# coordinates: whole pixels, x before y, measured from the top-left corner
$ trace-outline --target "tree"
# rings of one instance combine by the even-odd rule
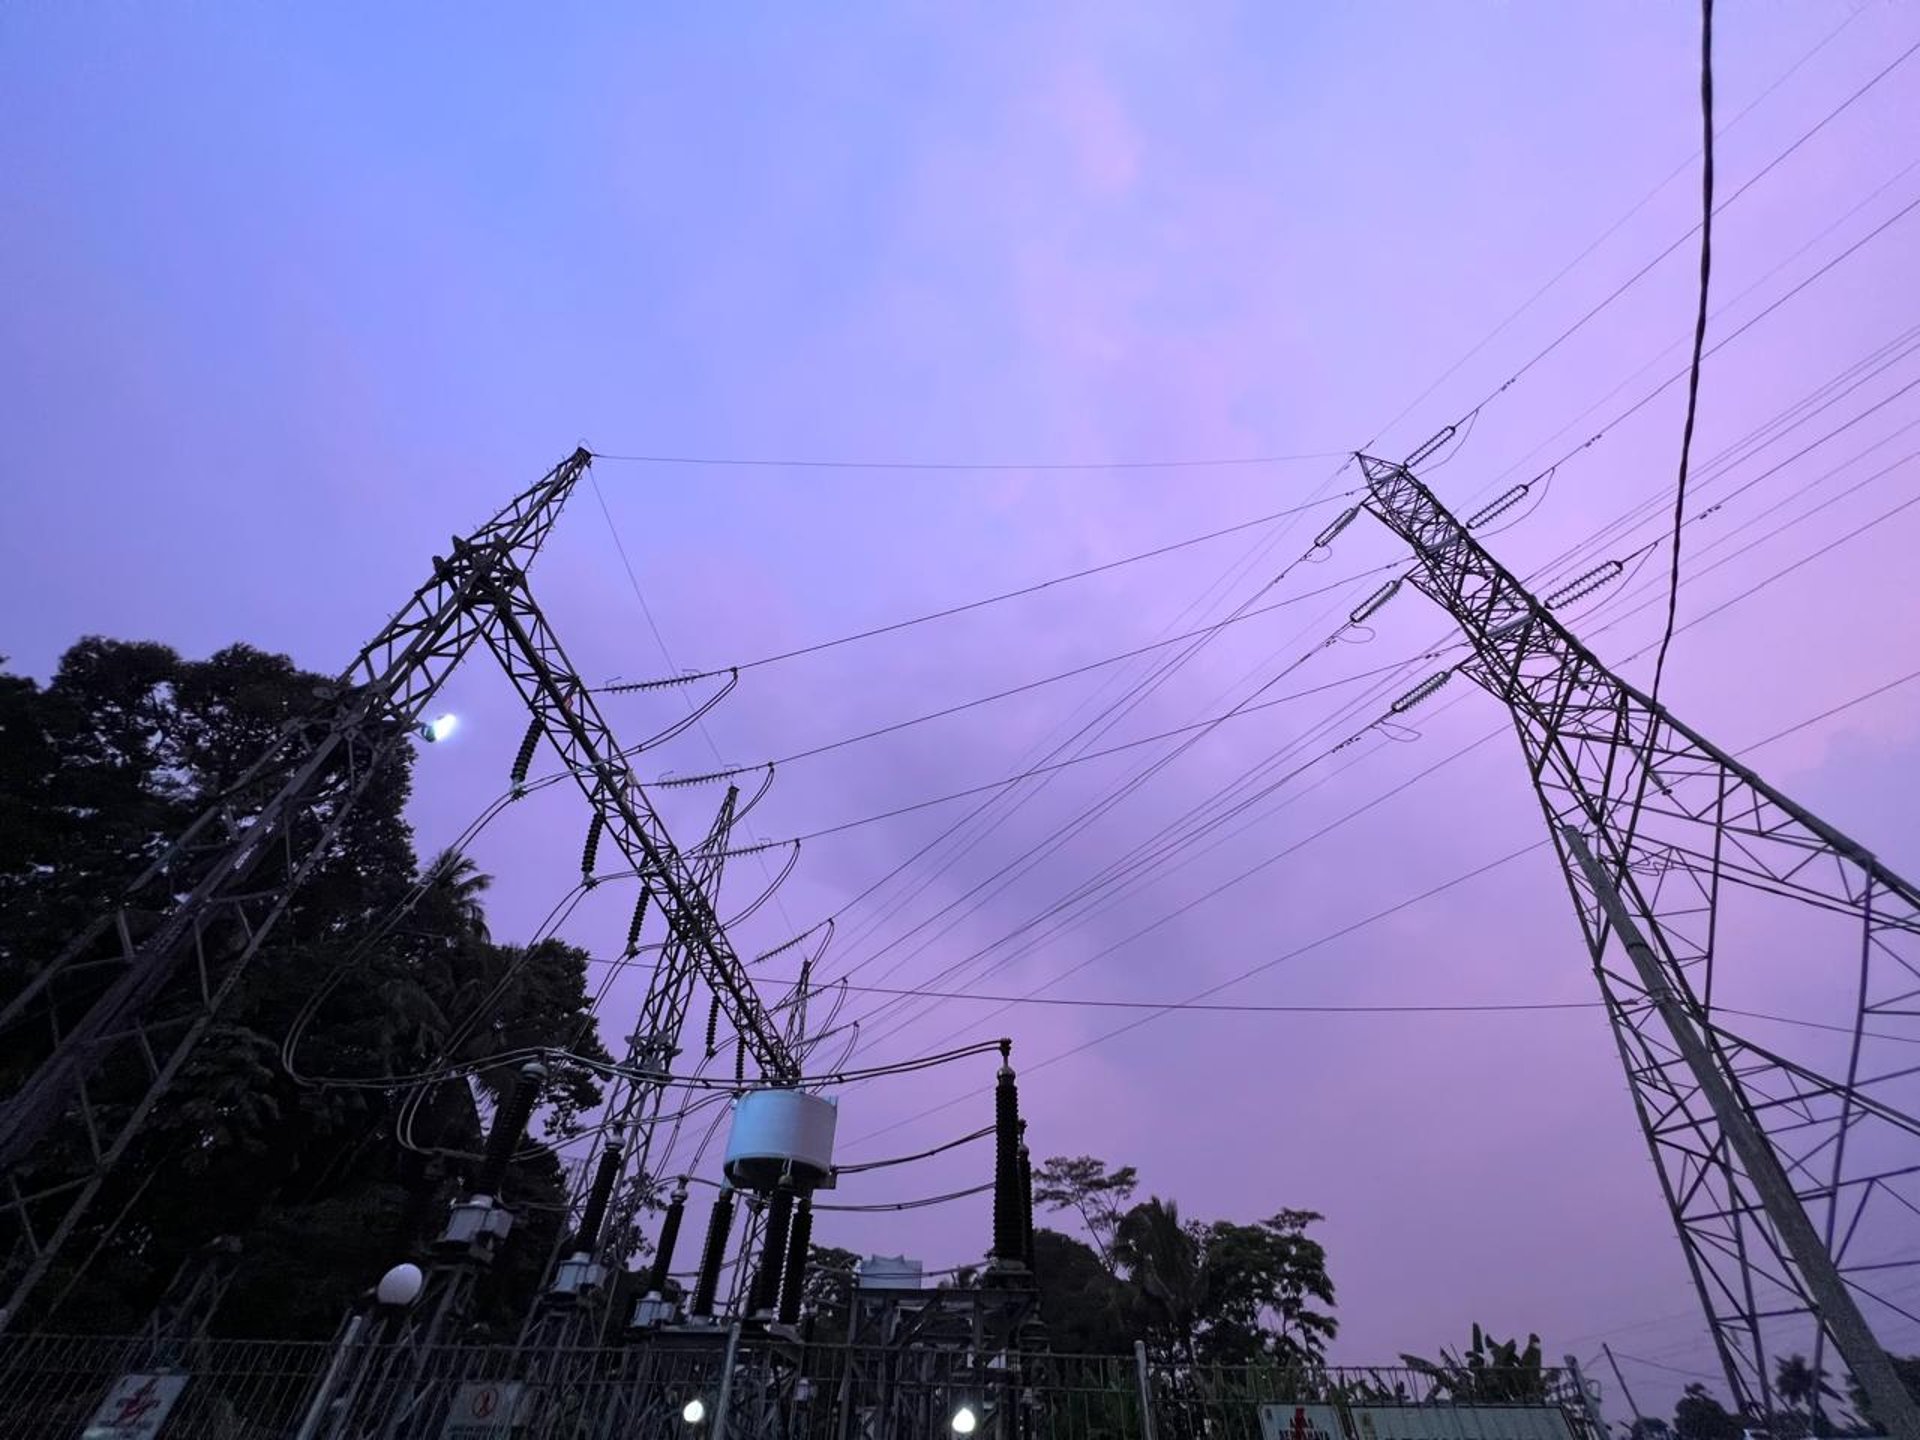
[[[1802,1354],[1795,1354],[1777,1358],[1774,1390],[1789,1413],[1785,1417],[1776,1417],[1775,1431],[1784,1428],[1804,1434],[1823,1428],[1820,1401],[1823,1396],[1837,1398],[1839,1393],[1826,1381],[1824,1370],[1816,1370]],[[1782,1418],[1790,1422],[1784,1427],[1777,1422]],[[1788,1440],[1777,1435],[1775,1440]]]
[[[1207,1299],[1207,1277],[1199,1240],[1181,1221],[1176,1203],[1155,1196],[1124,1214],[1116,1228],[1112,1254],[1121,1271],[1141,1293],[1168,1349],[1190,1363],[1197,1362],[1197,1330]]]
[[[1517,1339],[1495,1343],[1476,1322],[1472,1328],[1471,1345],[1463,1355],[1443,1349],[1438,1362],[1405,1353],[1400,1358],[1409,1367],[1429,1377],[1438,1392],[1450,1399],[1465,1402],[1528,1403],[1544,1401],[1548,1389],[1539,1336],[1530,1334],[1524,1349]]]
[[[1744,1428],[1739,1418],[1727,1410],[1701,1383],[1693,1382],[1686,1386],[1682,1397],[1675,1405],[1673,1429],[1678,1440],[1741,1440]]]
[[[1115,1277],[1092,1248],[1077,1239],[1046,1228],[1034,1231],[1034,1275],[1042,1318],[1046,1322],[1051,1348],[1065,1354],[1117,1355],[1129,1353],[1145,1319],[1138,1292]]]
[[[131,1151],[113,1172],[41,1293],[43,1305],[65,1295],[55,1323],[101,1330],[135,1329],[179,1273],[221,1236],[241,1237],[241,1256],[216,1329],[265,1336],[329,1333],[353,1296],[436,1234],[448,1199],[481,1150],[481,1101],[507,1078],[506,1069],[424,1091],[389,1079],[519,1046],[556,1047],[603,1059],[585,997],[585,953],[556,942],[525,948],[493,944],[480,906],[487,878],[457,855],[418,867],[405,817],[412,756],[402,752],[377,772]],[[72,646],[48,684],[0,674],[0,1000],[18,990],[198,813],[217,798],[237,834],[273,792],[275,778],[241,784],[248,765],[273,746],[291,759],[310,741],[316,677],[286,659],[238,645],[193,662],[162,646],[90,638]],[[564,1180],[553,1152],[534,1139],[510,1170],[504,1198],[520,1212],[515,1232],[480,1297],[479,1320],[502,1330],[523,1314],[564,1214]],[[585,1067],[560,1067],[541,1128],[558,1139],[599,1092]],[[0,1094],[15,1088],[47,1051],[39,1029],[0,1036]],[[81,1158],[78,1127],[68,1127],[33,1159],[40,1179],[56,1181]],[[113,971],[95,966],[55,994],[63,1025],[84,1012]],[[135,1067],[97,1075],[98,1092],[115,1104],[146,1083]],[[158,996],[155,1014],[189,1013],[198,1002],[190,974]],[[286,877],[290,857],[278,846],[262,858],[249,883],[267,889]],[[281,1063],[289,1048],[302,1075],[371,1083],[305,1084]],[[161,916],[131,915],[136,941]],[[396,1122],[409,1116],[408,1148],[395,1139]],[[401,906],[426,881],[417,905]]]
[[[1069,1157],[1055,1156],[1044,1161],[1034,1175],[1034,1202],[1051,1211],[1071,1210],[1077,1213],[1108,1269],[1113,1267],[1113,1244],[1115,1232],[1137,1186],[1136,1168],[1126,1165],[1109,1173],[1105,1162],[1091,1156]]]
[[[1313,1306],[1333,1306],[1334,1294],[1323,1247],[1305,1234],[1307,1227],[1323,1218],[1315,1212],[1287,1209],[1251,1226],[1221,1221],[1205,1227],[1199,1235],[1204,1277],[1200,1352],[1203,1359],[1220,1363],[1245,1363],[1262,1356],[1290,1364],[1319,1364],[1338,1327],[1332,1316]]]

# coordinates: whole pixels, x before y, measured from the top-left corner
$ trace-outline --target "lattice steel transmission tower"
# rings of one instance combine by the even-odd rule
[[[1920,1410],[1902,1387],[1874,1328],[1920,1311],[1901,1280],[1920,1268],[1920,890],[1612,673],[1473,538],[1404,465],[1360,455],[1372,512],[1414,549],[1412,581],[1458,621],[1474,654],[1455,668],[1508,706],[1577,910],[1633,1098],[1733,1395],[1750,1416],[1775,1413],[1769,1358],[1811,1352],[1819,1367],[1829,1340],[1866,1393],[1879,1424],[1902,1440],[1920,1440]],[[1794,1028],[1754,1011],[1791,1003]],[[1793,1041],[1758,1040],[1792,1029]]]
[[[307,880],[321,864],[367,785],[412,739],[434,694],[477,643],[492,652],[591,807],[594,830],[613,842],[665,918],[683,964],[665,968],[663,996],[685,1008],[687,963],[706,981],[763,1075],[781,1081],[797,1079],[799,1066],[727,940],[699,877],[677,850],[585,684],[577,676],[531,594],[526,571],[593,457],[581,448],[434,562],[433,575],[331,685],[315,713],[294,724],[139,876],[112,908],[39,966],[0,1012],[0,1043],[28,1050],[36,1059],[0,1112],[0,1231],[13,1248],[0,1264],[4,1328],[44,1276]],[[655,1029],[679,1028],[650,998],[644,1010]],[[67,1146],[55,1161],[47,1157],[50,1137]]]

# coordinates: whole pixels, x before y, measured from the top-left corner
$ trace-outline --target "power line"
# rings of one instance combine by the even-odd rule
[[[1057,586],[1160,557],[1255,528],[1347,498],[1357,492],[1351,490],[1317,499],[1155,548],[956,605],[728,666],[677,677],[686,680],[708,679],[734,671],[744,671],[816,653],[1031,595]],[[611,684],[601,688],[611,693],[655,682],[641,682],[636,685]]]
[[[1678,164],[1627,211],[1535,291],[1390,420],[1379,432],[1383,436],[1431,395],[1624,226],[1690,165],[1700,152],[1696,151]],[[1724,136],[1813,59],[1865,12],[1854,10],[1776,78],[1721,129]],[[1684,235],[1657,258],[1661,260],[1688,237]],[[1499,388],[1503,391],[1524,373],[1518,372]]]
[[[1281,464],[1341,458],[1347,451],[1329,451],[1216,458],[1067,462],[992,462],[848,460],[807,458],[753,458],[624,454],[590,451],[594,459],[645,464],[719,468],[810,469],[849,471],[900,471],[992,473],[1005,472],[1109,472],[1262,467]]]
[[[1137,929],[1118,941],[1104,947],[1100,950],[1082,960],[1069,969],[1047,982],[1048,985],[1055,984],[1077,972],[1084,969],[1101,958],[1141,938],[1145,935],[1201,904],[1227,889],[1244,881],[1287,856],[1313,840],[1371,808],[1386,799],[1402,791],[1445,765],[1449,764],[1466,751],[1463,750],[1438,762],[1434,765],[1398,785],[1381,795],[1376,797],[1357,809],[1349,812],[1334,822],[1302,840],[1290,845],[1274,855],[1268,857],[1249,869],[1243,871],[1209,890],[1167,915],[1161,917],[1143,928]],[[1044,922],[1048,917],[1058,912],[1066,902],[1061,902],[1045,911],[1040,915],[1004,935],[984,949],[974,952],[974,956],[946,968],[945,973],[951,973],[959,967],[984,954],[1029,929],[1034,925]],[[1775,572],[1745,593],[1750,594],[1795,569],[1806,562],[1802,560]],[[1468,746],[1469,750],[1492,739],[1500,732],[1496,731],[1490,731]],[[1716,614],[1727,605],[1722,605],[1690,622],[1687,628]],[[1130,867],[1132,871],[1137,873],[1146,867],[1150,863],[1150,859],[1143,859],[1137,864]],[[1840,544],[1872,526],[1864,526],[1833,543]],[[981,1018],[982,1022],[990,1020],[1007,1007],[1003,1005],[1000,1010],[993,1011],[987,1016]],[[1867,697],[1857,697],[1854,701],[1848,702],[1848,706],[1838,707],[1844,709],[1853,704],[1859,703]],[[1009,956],[1006,960],[991,968],[997,969],[1006,963],[1010,963],[1015,956]],[[896,1033],[903,1025],[895,1025],[894,1030],[886,1033]],[[1737,596],[1726,604],[1736,603],[1742,596]],[[1817,553],[1822,553],[1834,547],[1830,545]],[[1884,689],[1892,687],[1882,687],[1882,690],[1873,693],[1883,693]],[[1269,793],[1274,787],[1270,785],[1266,788]],[[1791,731],[1784,731],[1779,734],[1783,735]],[[1249,802],[1243,802],[1242,806],[1235,808],[1244,808],[1244,804]],[[1164,860],[1166,855],[1159,857]],[[1189,841],[1194,837],[1188,836]],[[909,1021],[902,1024],[914,1023]],[[1196,835],[1202,832],[1196,831]],[[1035,991],[1029,993],[1039,993]],[[887,1002],[891,1004],[896,1002]],[[1167,854],[1171,853],[1170,849]]]
[[[1249,968],[1192,995],[1176,1005],[1192,1005],[1266,971],[1341,939],[1479,878],[1522,857],[1546,848],[1550,841],[1541,839],[1507,852],[1458,875],[1388,905]],[[1920,676],[1918,670],[1739,749],[1735,755],[1747,755],[1812,724],[1852,708]],[[1151,1022],[1172,1008],[1163,1007],[1025,1067],[1028,1072],[1050,1067]],[[955,1106],[981,1092],[976,1091],[939,1103],[893,1123],[844,1142],[852,1146]],[[1466,749],[1470,749],[1504,732],[1494,729]]]
[[[1714,178],[1712,30],[1712,0],[1702,0],[1701,107],[1704,133],[1702,181],[1703,199],[1697,311],[1688,381],[1687,405],[1684,419],[1672,525],[1671,556],[1666,615],[1657,654],[1650,692],[1650,703],[1657,708],[1668,653],[1674,633],[1680,580],[1681,546],[1689,468],[1709,312]],[[1643,770],[1639,792],[1627,822],[1626,833],[1631,837],[1644,796],[1647,772]]]
[[[1020,771],[1004,777],[802,833],[787,840],[764,842],[768,849],[800,841],[815,840],[990,791],[1000,790],[1037,776],[1049,774],[1165,740],[1216,728],[1229,719],[1239,718],[1347,686],[1392,671],[1400,671],[1415,661],[1401,661],[1245,706],[1197,721]]]
[[[1016,696],[1139,657],[1191,639],[1213,635],[1224,629],[1351,585],[1356,581],[1403,567],[1398,561],[1366,569],[1328,584],[1177,635],[1162,638],[1140,646],[945,707],[751,765],[730,766],[710,773],[685,776],[665,775],[652,783],[669,788],[717,781],[815,757]],[[1022,774],[1039,773],[1047,767],[1037,767]]]
[[[1702,223],[1686,231],[1521,366],[1510,377],[1480,402],[1471,415],[1502,393],[1627,292],[1698,231],[1702,233],[1705,252],[1715,209],[1712,197],[1713,139],[1711,74],[1711,13],[1704,15],[1702,97],[1705,126],[1703,149],[1706,202]],[[1747,180],[1716,209],[1724,211],[1919,51],[1918,41],[1854,91]],[[1703,11],[1710,11],[1711,0],[1703,0]]]
[[[1043,997],[1035,994],[1013,995],[841,983],[842,987],[856,992],[954,1001],[1090,1010],[1105,1009],[1234,1014],[1365,1015],[1429,1015],[1531,1013],[1604,1009],[1605,1001],[1463,1002],[1387,1002],[1363,1004],[1216,1002],[1111,999],[1088,997]],[[1834,1033],[1853,1034],[1851,1027],[1769,1012],[1721,1005],[1715,1007],[1715,1013]],[[1869,1037],[1919,1045],[1920,1038],[1867,1031]],[[1894,682],[1858,699],[1863,700],[1893,687]],[[1920,670],[1905,679],[1920,678]],[[864,1169],[887,1161],[852,1168]]]
[[[635,570],[596,477],[588,466],[587,476],[635,598],[660,651],[670,668],[676,668],[669,647],[645,598]],[[725,765],[724,757],[690,696],[687,701],[688,708],[716,762]],[[790,927],[794,924],[782,898],[775,892],[773,896],[777,908]],[[769,873],[763,860],[758,864],[763,877],[776,891],[779,883]]]

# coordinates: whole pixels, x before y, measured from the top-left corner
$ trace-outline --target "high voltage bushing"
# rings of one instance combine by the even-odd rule
[[[1026,1121],[1021,1120],[1020,1127],[1019,1163],[1023,1236],[1022,1261],[1031,1269],[1034,1264],[1034,1234],[1032,1169],[1030,1152],[1025,1140]]]
[[[672,1195],[664,1216],[647,1285],[648,1292],[664,1295],[677,1242],[682,1225],[688,1192],[683,1184],[677,1187]]]
[[[538,1100],[540,1088],[546,1077],[546,1067],[537,1061],[530,1061],[519,1073],[506,1101],[497,1114],[483,1163],[474,1187],[475,1193],[498,1198],[512,1155],[518,1147]]]
[[[1020,1265],[1024,1247],[1022,1241],[1023,1226],[1019,1171],[1019,1112],[1016,1079],[1010,1063],[1011,1042],[1003,1040],[1001,1046],[1003,1061],[996,1084],[996,1155],[994,1187],[992,1260],[998,1266]]]
[[[618,1179],[624,1158],[624,1146],[620,1140],[612,1139],[602,1152],[583,1212],[576,1238],[576,1249],[590,1254],[596,1247],[609,1205],[613,1188]]]
[[[722,1189],[716,1199],[711,1213],[690,1313],[692,1316],[704,1318],[712,1316],[734,1208],[734,1191],[728,1187]]]
[[[784,1183],[776,1189],[771,1199],[761,1261],[754,1283],[748,1308],[750,1313],[772,1312],[777,1307],[783,1270],[787,1260],[786,1246],[793,1213],[795,1194],[790,1185]]]
[[[721,1010],[719,997],[717,993],[712,996],[706,1028],[705,1043],[705,1054],[708,1059],[714,1058],[717,1053],[718,1028]]]
[[[810,1250],[813,1214],[811,1198],[803,1195],[797,1203],[789,1237],[785,1272],[778,1310],[778,1318],[781,1323],[791,1325],[797,1322],[803,1297],[807,1266]]]

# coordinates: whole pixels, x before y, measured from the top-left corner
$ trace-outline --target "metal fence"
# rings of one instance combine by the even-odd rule
[[[663,1333],[641,1345],[589,1349],[417,1346],[367,1330],[334,1342],[199,1341],[160,1351],[147,1339],[29,1336],[0,1339],[0,1440],[73,1440],[130,1375],[161,1380],[146,1395],[178,1390],[162,1428],[103,1433],[213,1440],[732,1440],[1108,1440],[1262,1440],[1261,1406],[1364,1401],[1444,1407],[1450,1398],[1428,1374],[1400,1369],[1295,1371],[1276,1366],[1215,1367],[1145,1364],[1133,1357],[983,1354],[961,1350],[801,1345],[763,1334]],[[1594,1440],[1580,1406],[1555,1372],[1533,1372],[1539,1406],[1563,1405],[1571,1440]]]

